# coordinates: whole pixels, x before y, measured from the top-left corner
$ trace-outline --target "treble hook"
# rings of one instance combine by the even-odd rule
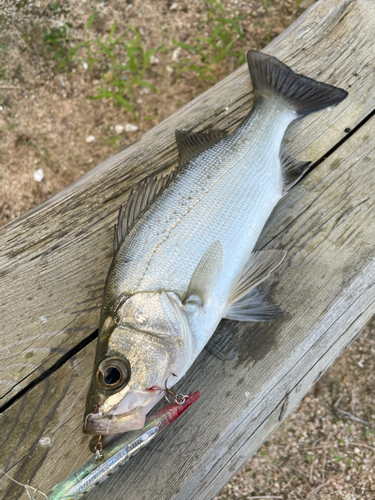
[[[175,377],[177,377],[176,373],[171,372],[168,376],[165,382],[165,398],[168,402],[168,403],[172,404],[167,395],[170,395],[174,398],[174,402],[178,404],[178,405],[182,405],[188,397],[188,395],[185,395],[176,393],[167,386],[168,381],[171,375]]]
[[[95,452],[96,456],[95,458],[95,462],[101,461],[104,457],[102,453],[101,454],[103,446],[102,445],[102,436],[100,435],[97,443],[95,446]]]

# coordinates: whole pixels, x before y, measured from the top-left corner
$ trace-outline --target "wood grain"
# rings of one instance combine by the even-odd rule
[[[375,312],[375,252],[373,243],[375,231],[375,116],[371,119],[293,189],[293,217],[286,219],[291,197],[286,196],[272,215],[259,245],[288,250],[288,256],[268,286],[269,292],[285,312],[285,317],[275,323],[251,324],[226,323],[239,356],[235,360],[223,362],[203,351],[179,386],[184,391],[201,390],[201,398],[170,428],[122,470],[90,495],[91,500],[123,500],[125,491],[127,500],[178,499],[211,499],[291,411],[311,386],[357,334]],[[89,345],[45,382],[35,387],[7,410],[2,417],[2,433],[6,440],[1,450],[2,462],[19,481],[28,482],[46,492],[88,458],[87,439],[81,431],[86,385],[90,375],[94,345]],[[0,483],[0,495],[10,500],[21,498],[22,488],[2,479]],[[45,448],[38,442],[43,435],[51,438],[51,445]],[[275,235],[275,228],[284,228]]]
[[[249,110],[251,103],[251,89],[247,68],[243,67],[193,101],[124,150],[101,164],[63,191],[0,230],[0,312],[2,320],[2,343],[0,349],[0,402],[4,404],[52,365],[65,353],[96,329],[104,282],[111,258],[113,228],[120,203],[124,203],[130,190],[141,178],[170,169],[176,162],[177,154],[174,138],[174,129],[205,130],[216,128],[231,130],[237,126]],[[290,128],[287,138],[291,150],[296,156],[316,161],[346,136],[345,129],[353,129],[374,109],[373,74],[375,55],[372,47],[375,6],[372,0],[325,0],[317,3],[265,49],[288,64],[296,71],[349,90],[349,97],[339,106],[307,118]],[[266,233],[272,238],[295,215],[290,213]]]

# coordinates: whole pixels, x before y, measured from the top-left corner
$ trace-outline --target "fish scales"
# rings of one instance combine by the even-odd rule
[[[270,275],[286,256],[283,250],[274,250],[252,253],[263,227],[278,201],[305,173],[309,164],[292,159],[283,151],[282,142],[286,129],[292,121],[309,113],[339,103],[347,96],[346,91],[297,74],[273,57],[249,50],[248,62],[254,90],[254,107],[238,129],[227,137],[218,132],[203,134],[176,132],[181,164],[176,177],[147,205],[143,205],[152,188],[156,193],[160,185],[153,181],[142,184],[129,199],[129,205],[123,213],[130,230],[122,235],[122,217],[116,237],[115,252],[105,286],[94,369],[86,406],[84,432],[96,434],[112,434],[141,428],[150,409],[163,396],[165,384],[171,373],[176,373],[173,384],[184,375],[204,347],[224,360],[230,339],[215,341],[212,336],[222,317],[242,321],[266,321],[280,318],[282,312],[262,295],[257,286]],[[134,222],[133,206],[146,208]]]
[[[228,294],[232,282],[252,250],[269,215],[282,195],[282,186],[279,153],[282,137],[294,114],[289,110],[282,109],[278,101],[265,105],[246,120],[235,133],[190,162],[168,190],[158,199],[142,219],[133,227],[120,250],[116,264],[112,272],[117,294],[125,291],[132,293],[147,290],[171,289],[183,293],[196,266],[207,247],[218,238],[222,241],[225,250],[226,288]],[[139,260],[140,247],[145,255]],[[238,252],[239,241],[243,249]]]

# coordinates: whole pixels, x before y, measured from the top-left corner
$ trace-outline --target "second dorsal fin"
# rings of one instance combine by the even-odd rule
[[[140,216],[144,213],[171,182],[174,178],[176,174],[176,170],[169,174],[157,179],[157,177],[150,177],[140,182],[134,191],[132,190],[128,198],[125,208],[120,206],[117,225],[115,225],[113,249],[115,254],[116,253],[123,240]]]
[[[175,132],[176,140],[179,152],[179,168],[183,167],[191,160],[199,154],[229,135],[224,131],[216,130],[205,133],[196,133],[177,130]]]

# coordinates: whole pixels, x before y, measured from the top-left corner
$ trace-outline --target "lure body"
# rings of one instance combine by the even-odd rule
[[[94,457],[78,470],[64,481],[55,486],[51,492],[47,496],[48,500],[77,500],[100,484],[113,474],[131,458],[154,439],[161,432],[178,418],[201,394],[197,391],[184,398],[183,404],[171,404],[160,410],[153,415],[147,418],[145,427],[140,431],[122,437],[105,449],[103,460],[99,461]]]

